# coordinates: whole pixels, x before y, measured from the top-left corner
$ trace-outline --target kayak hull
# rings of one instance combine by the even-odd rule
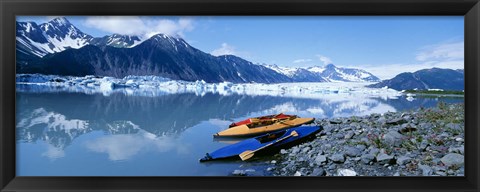
[[[314,118],[297,118],[293,119],[289,119],[284,121],[280,121],[270,125],[263,126],[252,128],[251,128],[246,125],[242,125],[230,128],[220,132],[214,134],[214,137],[248,137],[255,136],[284,129],[295,127],[299,126],[303,124],[308,124],[314,121],[316,119]]]
[[[317,126],[301,126],[299,127],[291,128],[278,131],[266,134],[252,138],[230,145],[226,146],[215,151],[211,153],[207,153],[205,157],[199,160],[201,162],[231,158],[239,158],[239,154],[245,151],[250,150],[252,151],[267,145],[274,143],[266,148],[257,153],[265,153],[289,147],[294,144],[297,144],[315,136],[323,127]],[[289,135],[294,131],[298,132],[298,136],[292,136],[288,138],[281,141],[278,140]],[[280,142],[275,143],[276,141]]]
[[[275,123],[275,121],[291,119],[297,118],[297,116],[295,115],[288,115],[281,113],[280,114],[274,115],[270,115],[257,117],[251,118],[241,121],[232,123],[229,127],[230,128],[242,125],[248,125],[256,123],[264,123],[271,124]]]

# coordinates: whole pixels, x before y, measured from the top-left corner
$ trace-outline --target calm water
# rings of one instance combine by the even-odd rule
[[[228,161],[205,163],[199,163],[198,159],[207,153],[229,144],[224,141],[214,141],[212,135],[226,128],[231,122],[254,116],[278,113],[296,114],[303,117],[324,118],[355,115],[359,116],[390,111],[401,111],[433,106],[439,101],[454,102],[463,102],[463,98],[419,98],[408,102],[404,96],[397,99],[359,98],[353,95],[331,96],[320,99],[303,99],[263,96],[234,95],[226,96],[211,94],[200,96],[193,94],[174,94],[155,97],[129,96],[119,93],[106,96],[99,94],[69,93],[45,93],[23,92],[17,94],[17,175],[22,176],[158,176],[228,176],[233,170],[253,168],[260,172],[264,162],[269,161],[268,157],[264,157],[254,162]]]

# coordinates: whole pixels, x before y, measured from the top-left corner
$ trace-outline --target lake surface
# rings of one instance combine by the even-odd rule
[[[228,141],[215,141],[211,135],[227,128],[230,123],[250,117],[278,113],[294,114],[304,117],[326,118],[346,116],[360,116],[391,111],[402,111],[434,106],[440,101],[451,102],[464,102],[464,97],[417,98],[411,102],[403,96],[394,99],[382,98],[360,97],[350,94],[330,94],[314,99],[267,96],[254,96],[233,94],[228,96],[210,93],[199,95],[193,93],[169,94],[151,97],[128,95],[120,93],[105,95],[97,93],[47,92],[23,91],[17,93],[17,112],[16,116],[17,130],[17,176],[227,176],[234,170],[251,168],[261,172],[269,158],[263,157],[253,162],[229,161],[202,163],[198,161],[204,155],[228,144]]]

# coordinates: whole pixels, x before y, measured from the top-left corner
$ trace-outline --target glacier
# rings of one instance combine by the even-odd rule
[[[191,93],[202,96],[208,93],[218,94],[226,96],[234,94],[242,95],[261,96],[273,96],[298,98],[323,99],[327,98],[335,100],[337,99],[357,97],[366,98],[398,99],[404,93],[388,88],[369,88],[365,86],[372,84],[372,82],[324,82],[314,83],[310,82],[300,83],[279,83],[275,84],[253,83],[242,83],[238,84],[229,82],[213,83],[207,83],[201,79],[194,82],[189,81],[173,80],[157,76],[127,76],[123,78],[106,77],[102,77],[90,75],[82,77],[33,74],[16,74],[16,89],[20,92],[76,92],[90,94],[102,94],[107,96],[113,93],[123,93],[127,95],[155,97],[168,94]]]

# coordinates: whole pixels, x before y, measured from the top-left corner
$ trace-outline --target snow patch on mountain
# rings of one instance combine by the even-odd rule
[[[311,77],[316,77],[325,81],[330,82],[376,82],[380,80],[372,74],[360,69],[347,68],[337,67],[332,64],[330,64],[322,67],[321,66],[307,67],[282,67],[275,65],[263,65],[277,72],[285,75],[291,78],[308,75]],[[308,72],[311,74],[306,74]]]
[[[278,73],[285,75],[291,78],[292,78],[299,69],[299,68],[282,67],[275,65],[264,65],[264,66],[273,70]]]
[[[307,70],[315,73],[322,73],[325,69],[324,67],[314,66],[315,67],[310,67],[306,68]]]
[[[93,37],[82,32],[68,21],[67,19],[60,17],[43,24],[37,25],[32,22],[17,22],[17,36],[16,38],[17,42],[28,48],[30,50],[22,50],[23,52],[27,51],[37,56],[42,57],[46,55],[46,54],[60,52],[70,48],[77,49],[89,44],[89,42]]]

